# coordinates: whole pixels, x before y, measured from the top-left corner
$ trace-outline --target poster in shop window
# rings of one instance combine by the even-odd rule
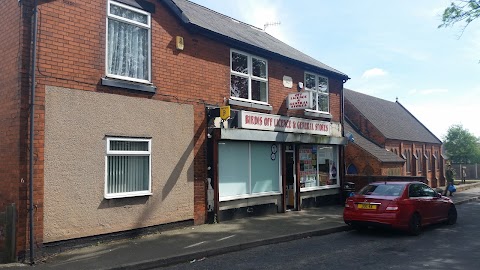
[[[317,185],[316,173],[317,169],[316,164],[316,149],[308,148],[303,148],[299,150],[300,168],[300,181],[301,187],[312,187]]]
[[[329,183],[330,185],[334,185],[337,184],[337,169],[335,164],[331,159],[330,164],[330,176]]]

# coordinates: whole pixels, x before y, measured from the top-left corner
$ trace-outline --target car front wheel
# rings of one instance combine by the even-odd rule
[[[452,205],[449,210],[448,213],[447,219],[447,223],[448,225],[452,225],[456,223],[457,219],[457,211],[455,205]]]

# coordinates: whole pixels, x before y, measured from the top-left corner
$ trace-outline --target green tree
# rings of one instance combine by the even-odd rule
[[[454,163],[464,163],[462,164],[477,162],[480,158],[480,154],[479,139],[471,133],[460,124],[456,124],[458,125],[453,125],[448,128],[447,134],[444,138],[444,146],[447,155],[450,160]]]
[[[462,29],[462,31],[474,20],[480,17],[480,0],[456,0],[451,2],[449,6],[444,10],[442,17],[442,24],[439,25],[438,28],[445,27],[449,27],[455,24],[460,22],[464,22],[465,24]]]

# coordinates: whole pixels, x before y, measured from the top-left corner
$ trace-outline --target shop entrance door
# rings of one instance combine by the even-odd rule
[[[296,186],[295,163],[295,157],[293,149],[291,150],[286,150],[286,209],[289,210],[295,210],[296,208]]]

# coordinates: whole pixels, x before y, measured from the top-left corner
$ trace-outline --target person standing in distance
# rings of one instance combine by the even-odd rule
[[[450,186],[453,186],[454,184],[454,180],[455,172],[450,163],[448,163],[447,166],[445,174],[446,179],[447,183],[443,196],[447,196],[447,192],[451,193],[450,194],[450,196],[453,196],[453,192],[451,191],[450,190]]]

